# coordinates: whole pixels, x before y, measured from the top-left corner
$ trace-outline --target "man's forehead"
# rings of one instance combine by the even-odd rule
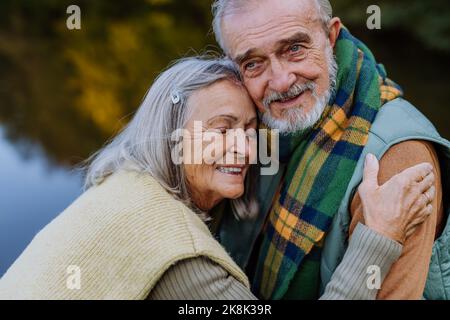
[[[319,11],[315,4],[315,0],[285,0],[281,1],[269,0],[264,0],[258,5],[253,5],[249,4],[246,8],[242,8],[238,12],[232,11],[224,17],[223,24],[223,35],[228,48],[228,52],[233,59],[251,49],[254,49],[261,45],[262,41],[272,44],[277,41],[289,37],[298,32],[311,33],[312,29],[320,24],[320,18]]]
[[[286,32],[284,37],[277,38],[273,43],[273,49],[276,50],[295,43],[302,43],[311,44],[312,38],[309,32],[302,29],[297,28],[293,28],[292,32]],[[237,48],[236,52],[232,58],[237,64],[239,64],[246,60],[250,57],[258,55],[263,53],[261,48],[256,47],[252,47],[249,49],[244,49],[246,45],[242,45],[241,48]]]

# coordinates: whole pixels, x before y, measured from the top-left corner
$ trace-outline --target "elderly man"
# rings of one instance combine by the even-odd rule
[[[391,269],[378,293],[378,299],[418,299],[424,297],[431,299],[446,298],[450,296],[449,262],[448,248],[450,227],[444,228],[445,217],[442,185],[449,181],[450,143],[439,136],[431,123],[409,103],[403,99],[400,88],[388,79],[382,65],[377,64],[373,55],[365,45],[352,36],[337,17],[332,17],[332,9],[328,0],[216,0],[213,6],[214,30],[217,40],[227,56],[239,66],[244,82],[259,111],[263,125],[281,131],[280,148],[281,169],[276,176],[261,176],[259,195],[262,207],[257,221],[239,222],[229,215],[224,215],[220,223],[219,235],[222,243],[253,280],[253,292],[263,299],[315,299],[320,296],[342,258],[355,226],[363,220],[361,203],[358,189],[362,174],[362,162],[368,152],[381,158],[379,180],[383,183],[402,170],[422,162],[432,162],[436,176],[435,197],[429,200],[433,205],[432,217],[408,239],[396,239],[404,244],[404,253]]]

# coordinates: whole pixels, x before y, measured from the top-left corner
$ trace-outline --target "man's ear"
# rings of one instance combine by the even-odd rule
[[[329,25],[329,39],[331,47],[334,48],[341,29],[342,25],[340,18],[336,17],[335,17],[331,19]]]

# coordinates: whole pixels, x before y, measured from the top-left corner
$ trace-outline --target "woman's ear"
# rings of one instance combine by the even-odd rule
[[[334,48],[341,29],[342,25],[340,18],[336,17],[335,17],[331,19],[329,25],[329,39],[331,47]]]

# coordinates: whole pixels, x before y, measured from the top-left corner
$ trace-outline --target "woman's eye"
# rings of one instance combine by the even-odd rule
[[[228,129],[223,127],[221,128],[217,128],[216,131],[220,132],[222,134],[226,134],[227,130]]]

